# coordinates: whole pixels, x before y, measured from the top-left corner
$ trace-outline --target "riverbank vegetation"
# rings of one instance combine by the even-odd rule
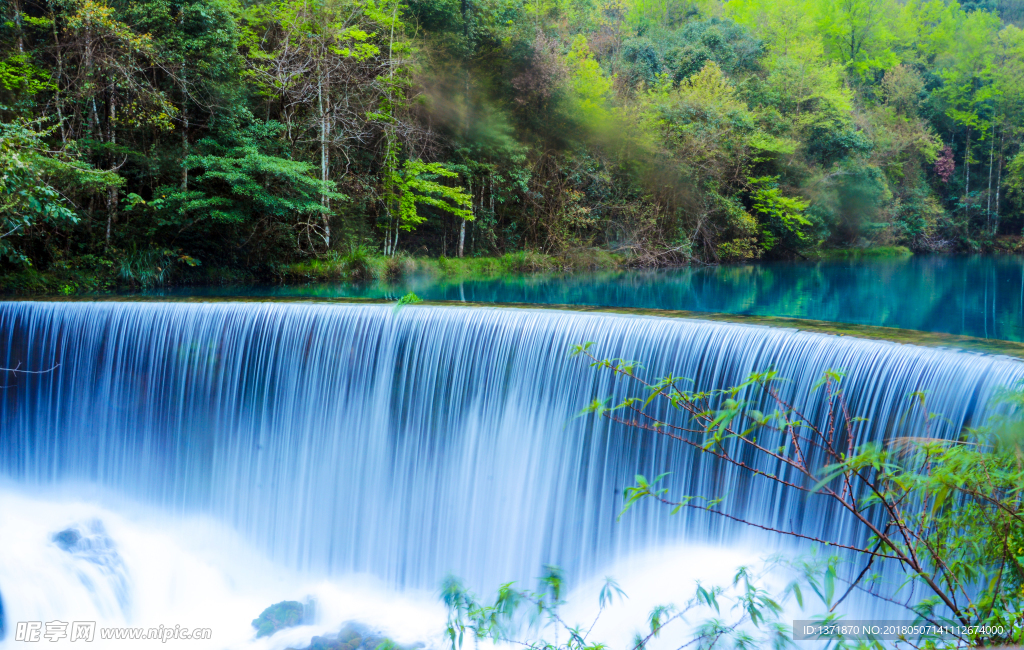
[[[400,254],[392,256],[372,255],[361,249],[348,254],[331,253],[285,266],[283,272],[286,281],[395,280],[414,274],[443,278],[485,278],[542,273],[566,273],[616,270],[627,266],[623,257],[600,249],[583,249],[566,252],[560,255],[549,255],[532,251],[519,251],[499,256],[453,258],[442,256],[436,258],[411,256]]]
[[[6,287],[40,286],[67,292],[174,282],[274,281],[337,274],[352,257],[458,259],[523,255],[554,261],[538,265],[575,269],[576,250],[605,250],[632,267],[812,256],[843,250],[900,246],[916,251],[1018,250],[1024,219],[1024,119],[1024,16],[1009,0],[845,0],[841,3],[819,0],[320,0],[316,2],[208,0],[4,0],[0,38],[0,273],[17,276]],[[377,273],[389,263],[374,261],[367,272]]]
[[[95,294],[127,289],[149,289],[160,286],[197,284],[246,285],[269,282],[290,284],[380,281],[385,284],[395,284],[414,276],[420,279],[450,280],[511,278],[535,275],[543,277],[562,274],[619,271],[629,266],[623,257],[600,249],[584,249],[552,255],[525,250],[498,256],[482,256],[461,258],[414,256],[401,253],[388,256],[361,248],[347,253],[333,251],[277,266],[267,275],[260,275],[245,269],[180,264],[174,251],[155,251],[149,256],[129,256],[116,265],[109,260],[92,256],[60,262],[41,272],[31,265],[0,274],[0,295],[58,295]]]

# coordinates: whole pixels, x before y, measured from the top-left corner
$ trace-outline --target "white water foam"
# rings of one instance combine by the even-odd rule
[[[335,633],[348,622],[356,622],[402,645],[435,650],[448,646],[444,637],[445,611],[435,591],[390,589],[372,575],[354,575],[328,580],[302,575],[271,562],[229,530],[211,519],[173,517],[142,507],[105,508],[92,499],[77,499],[70,493],[89,489],[49,490],[47,497],[33,496],[9,484],[0,490],[0,591],[5,603],[8,634],[0,649],[25,648],[13,639],[17,621],[95,621],[98,627],[206,627],[214,631],[211,640],[105,640],[98,637],[87,646],[96,650],[178,646],[222,650],[278,650],[309,645],[311,637]],[[647,550],[625,557],[571,590],[561,616],[568,622],[592,630],[588,638],[620,648],[632,647],[635,634],[643,631],[651,608],[660,604],[684,605],[694,595],[697,582],[707,586],[728,585],[738,566],[760,563],[753,548],[724,548],[681,544]],[[315,601],[316,621],[257,640],[251,622],[267,605],[284,600]],[[677,647],[696,622],[714,614],[705,607],[673,625],[647,646],[652,650]],[[619,597],[598,616],[598,597],[605,575],[615,578],[627,597]],[[55,535],[74,529],[93,541],[66,548]],[[43,647],[79,647],[84,644],[66,639],[40,642]],[[541,633],[552,639],[551,628]]]
[[[312,636],[337,632],[348,620],[357,622],[403,645],[422,643],[427,647],[439,646],[445,611],[434,593],[389,590],[373,577],[359,574],[329,581],[301,575],[271,563],[228,529],[208,519],[168,517],[138,507],[119,511],[69,496],[48,498],[30,496],[9,486],[0,491],[0,590],[5,608],[7,635],[0,648],[25,648],[28,644],[14,641],[17,621],[95,621],[98,627],[199,627],[213,629],[210,641],[168,640],[165,644],[210,649],[280,650],[308,645]],[[308,601],[315,601],[317,623],[285,630],[258,640],[251,623],[268,605],[285,600]],[[162,647],[160,640],[102,640],[98,632],[88,649]],[[70,529],[80,530],[94,544],[79,543],[66,550],[54,535]],[[53,642],[42,639],[42,647],[81,647],[83,643],[64,639]]]

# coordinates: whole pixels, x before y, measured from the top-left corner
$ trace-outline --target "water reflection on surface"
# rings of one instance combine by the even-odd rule
[[[1018,341],[1024,341],[1024,256],[915,256],[910,258],[830,262],[770,263],[647,271],[642,270],[569,276],[530,276],[485,280],[455,280],[426,276],[412,276],[394,284],[375,282],[360,284],[342,283],[264,287],[186,288],[150,292],[157,295],[220,295],[397,298],[412,290],[423,299],[480,302],[564,304],[665,309],[790,317],[912,329]]]

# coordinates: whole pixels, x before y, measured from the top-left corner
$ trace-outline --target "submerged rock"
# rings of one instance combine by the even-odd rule
[[[299,601],[283,601],[270,606],[264,610],[257,619],[252,620],[252,625],[257,631],[257,638],[269,636],[282,629],[302,625],[305,621],[305,607]]]
[[[54,534],[52,539],[59,547],[66,551],[71,552],[78,544],[82,537],[81,533],[77,529],[69,528]]]
[[[128,613],[130,604],[129,583],[127,569],[114,542],[108,535],[101,521],[95,519],[76,524],[51,535],[51,541],[62,550],[73,556],[76,562],[80,561],[96,567],[100,574],[88,569],[86,564],[77,565],[79,578],[90,591],[95,591],[97,579],[109,585],[122,611]]]
[[[90,521],[72,526],[53,534],[51,538],[54,543],[63,550],[73,554],[84,556],[98,564],[106,565],[112,562],[120,564],[120,559],[113,541],[108,535],[101,521],[95,519]]]
[[[347,623],[339,633],[332,635],[316,636],[312,638],[309,645],[301,648],[291,648],[287,650],[413,650],[424,646],[421,642],[410,646],[400,646],[385,637],[375,634],[366,627],[353,623]]]

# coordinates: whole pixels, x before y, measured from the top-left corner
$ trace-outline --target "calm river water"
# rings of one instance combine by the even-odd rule
[[[395,284],[376,282],[361,284],[340,283],[250,288],[188,288],[150,292],[159,295],[240,295],[260,296],[396,298],[412,290],[423,299],[505,303],[565,304],[663,309],[789,317],[902,328],[1019,341],[1024,341],[1024,256],[916,256],[898,259],[789,263],[768,263],[647,271],[632,271],[569,276],[531,276],[486,280],[454,280],[416,275]]]

